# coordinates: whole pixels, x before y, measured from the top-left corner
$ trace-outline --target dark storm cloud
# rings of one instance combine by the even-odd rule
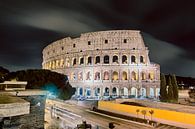
[[[1,43],[0,52],[0,65],[6,66],[12,70],[31,68],[41,68],[42,54],[42,49],[51,42],[64,37],[71,36],[73,37],[78,36],[82,33],[93,31],[117,29],[138,29],[142,31],[147,45],[149,47],[151,60],[160,64],[162,72],[169,73],[176,73],[180,75],[191,76],[195,76],[195,71],[192,70],[195,63],[195,51],[193,50],[195,47],[195,23],[195,17],[193,13],[195,11],[193,1],[179,1],[171,0],[173,1],[153,0],[101,0],[65,0],[19,0],[15,1],[11,0],[0,0],[0,39]]]

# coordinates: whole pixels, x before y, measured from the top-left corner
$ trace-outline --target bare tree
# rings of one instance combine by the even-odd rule
[[[138,114],[140,111],[138,108],[136,111],[137,115],[137,119],[138,118]]]
[[[154,114],[154,110],[150,110],[149,112],[151,116],[151,121],[152,119],[152,115]]]
[[[147,110],[142,110],[141,112],[144,116],[144,120],[145,118],[145,116],[147,112],[145,111]]]

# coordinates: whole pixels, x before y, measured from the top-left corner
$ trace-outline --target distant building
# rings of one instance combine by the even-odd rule
[[[0,83],[0,90],[10,91],[19,90],[25,90],[26,88],[27,82],[25,81],[5,81],[2,83]]]
[[[122,96],[126,97],[130,96],[139,97],[137,96],[149,97],[158,97],[160,90],[160,65],[153,63],[151,63],[148,55],[150,50],[145,46],[143,38],[139,31],[135,30],[114,30],[112,31],[103,31],[87,33],[81,34],[81,36],[77,38],[73,38],[68,37],[54,42],[44,48],[43,53],[43,60],[42,65],[43,69],[47,69],[61,73],[65,74],[69,77],[69,81],[72,86],[77,88],[76,95],[82,95],[80,96],[91,97]]]

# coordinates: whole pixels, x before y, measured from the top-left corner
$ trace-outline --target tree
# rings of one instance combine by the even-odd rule
[[[68,79],[67,76],[59,73],[50,71],[50,70],[39,69],[35,69],[33,70],[25,70],[14,72],[9,73],[7,77],[6,76],[6,80],[10,80],[15,79],[19,81],[27,81],[28,83],[26,87],[28,89],[42,89],[47,90],[55,92],[53,93],[57,92],[56,95],[61,99],[70,99],[73,94],[74,94],[75,90],[75,88],[71,88],[73,87],[68,83]]]
[[[152,115],[154,114],[154,110],[150,110],[149,112],[151,116],[151,121],[152,119]]]
[[[160,88],[160,100],[163,101],[167,101],[167,92],[166,79],[164,74],[162,74],[164,73],[160,74],[160,81],[161,79]]]
[[[168,80],[168,101],[172,101],[174,99],[173,96],[173,87],[171,81],[171,77],[169,75]]]
[[[173,75],[171,75],[171,80],[173,88],[173,99],[176,101],[178,101],[178,87],[176,77],[173,73]]]
[[[10,71],[0,66],[0,83],[3,82],[4,82],[5,78],[9,72]]]
[[[190,100],[193,102],[195,102],[195,89],[190,89],[188,93],[189,93]]]
[[[138,114],[140,111],[138,108],[136,111],[137,115],[137,119],[138,118]]]
[[[147,112],[145,111],[147,110],[142,110],[141,112],[143,116],[144,114],[144,118],[145,120],[145,116]]]

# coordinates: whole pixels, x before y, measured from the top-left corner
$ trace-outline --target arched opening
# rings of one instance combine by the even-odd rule
[[[56,68],[60,67],[59,66],[59,60],[56,60]]]
[[[113,87],[112,91],[112,95],[116,96],[117,94],[117,88],[115,87]]]
[[[95,88],[95,96],[100,96],[100,88]]]
[[[137,88],[133,87],[131,89],[131,95],[135,97],[137,97]]]
[[[109,80],[109,73],[110,72],[106,71],[104,73],[104,80]]]
[[[142,97],[146,97],[146,88],[143,88],[142,86],[141,91],[141,95]]]
[[[87,62],[88,65],[92,64],[92,57],[90,56],[86,59],[88,59]]]
[[[150,97],[154,97],[154,89],[152,88],[150,88]]]
[[[95,80],[100,80],[100,72],[96,72],[95,75]]]
[[[137,80],[137,76],[136,72],[133,71],[131,74],[132,80]]]
[[[150,80],[154,80],[154,73],[152,72],[149,73],[149,78]]]
[[[109,89],[110,88],[106,87],[104,92],[104,96],[109,96]]]
[[[128,96],[128,88],[124,87],[123,90],[123,94],[124,96]]]
[[[160,88],[156,88],[156,97],[159,97],[160,95]]]
[[[60,67],[64,67],[64,59],[61,59],[60,62]]]
[[[83,73],[81,72],[79,72],[78,76],[78,80],[83,80]]]
[[[104,64],[109,64],[109,56],[107,55],[105,56],[104,57]]]
[[[79,90],[79,95],[81,95],[82,97],[83,93],[83,88],[80,87]]]
[[[84,64],[84,58],[82,56],[80,59],[80,65]]]
[[[146,80],[146,74],[143,72],[141,72],[141,80]]]
[[[71,80],[76,80],[76,75],[73,71],[71,74]]]
[[[127,64],[127,57],[128,56],[124,55],[122,57],[122,64]]]
[[[127,72],[125,71],[123,71],[122,76],[122,80],[127,80]]]
[[[73,66],[76,65],[76,58],[74,58],[73,61]]]
[[[91,80],[91,73],[90,72],[91,71],[87,72],[86,76],[86,80]]]
[[[118,80],[118,72],[114,71],[112,75],[112,80]]]
[[[144,63],[144,57],[142,56],[140,56],[140,63]]]
[[[95,60],[95,64],[101,63],[100,62],[100,56],[96,56]]]
[[[113,63],[120,63],[118,61],[118,57],[119,56],[115,55],[113,57],[113,61],[112,59]]]
[[[68,57],[66,60],[66,66],[69,67],[70,65],[70,61]]]
[[[86,95],[87,97],[91,96],[91,89],[90,88],[86,88]]]
[[[136,63],[136,57],[135,56],[131,56],[131,63]]]

